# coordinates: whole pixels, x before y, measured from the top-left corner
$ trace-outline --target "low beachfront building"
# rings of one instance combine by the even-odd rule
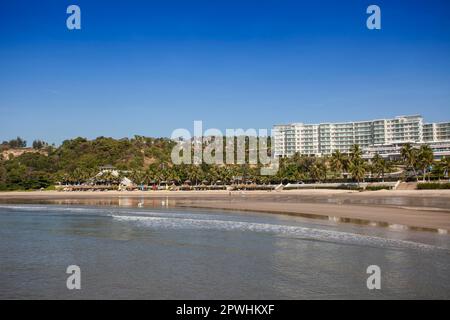
[[[114,178],[117,179],[118,185],[126,188],[135,186],[134,185],[134,183],[130,179],[125,176],[128,172],[126,171],[120,171],[115,168],[116,167],[111,166],[107,165],[109,166],[103,166],[99,168],[100,170],[98,174],[95,177],[92,182],[98,181],[102,181],[102,177],[109,177],[105,180],[110,180],[110,178]]]
[[[424,123],[423,117],[419,115],[401,116],[390,119],[383,119],[355,122],[310,124],[298,123],[283,125],[274,125],[273,132],[274,153],[278,157],[289,157],[297,153],[302,155],[319,156],[330,155],[337,150],[343,153],[349,153],[352,146],[356,144],[361,147],[366,158],[370,158],[377,153],[385,157],[394,158],[400,156],[401,148],[406,142],[418,147],[426,143],[431,147],[437,158],[450,155],[450,122],[434,123]]]

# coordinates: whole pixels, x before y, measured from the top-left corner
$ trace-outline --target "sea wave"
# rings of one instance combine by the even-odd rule
[[[211,229],[227,231],[238,231],[261,232],[270,233],[284,236],[321,241],[327,241],[336,243],[369,246],[387,248],[406,248],[424,250],[447,250],[447,249],[431,245],[419,243],[411,241],[384,238],[359,234],[323,229],[263,223],[237,221],[182,218],[160,217],[120,215],[112,215],[112,217],[118,221],[137,223],[146,227],[174,229]]]
[[[87,208],[69,207],[55,206],[51,206],[29,205],[30,206],[23,205],[0,205],[0,209],[4,209],[16,211],[26,211],[53,212],[62,212],[60,211],[67,212],[81,212],[79,213],[88,212],[97,212],[102,211],[96,208]]]
[[[70,213],[84,215],[82,214],[97,215],[102,216],[102,215],[111,217],[117,215],[131,215],[136,216],[136,215],[152,217],[159,217],[162,215],[168,218],[181,218],[181,217],[193,219],[212,219],[223,218],[223,216],[215,214],[195,213],[164,211],[151,211],[147,209],[129,209],[109,207],[79,207],[55,205],[16,205],[8,204],[6,205],[0,205],[0,209],[3,209],[20,212],[38,212],[43,214],[50,213]]]

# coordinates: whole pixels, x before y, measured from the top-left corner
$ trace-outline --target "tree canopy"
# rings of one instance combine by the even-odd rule
[[[399,162],[390,161],[377,155],[371,160],[363,160],[361,147],[355,145],[348,154],[336,151],[330,156],[318,157],[295,154],[289,158],[281,158],[278,173],[274,176],[260,176],[261,166],[252,164],[232,165],[186,164],[174,165],[171,160],[171,154],[175,142],[167,138],[153,138],[141,136],[136,136],[132,138],[116,139],[102,136],[92,140],[80,137],[64,141],[59,147],[51,146],[40,140],[33,141],[33,149],[16,156],[8,153],[8,148],[27,145],[25,141],[19,138],[3,143],[3,157],[0,152],[0,190],[36,189],[49,187],[59,182],[67,184],[80,184],[95,179],[109,183],[117,182],[121,178],[106,173],[99,177],[100,166],[113,166],[120,172],[126,172],[126,176],[137,184],[174,183],[208,184],[253,183],[263,184],[297,182],[322,182],[343,179],[360,182],[370,177],[384,180],[386,174],[399,167],[413,171],[416,178],[420,174],[443,176],[448,175],[449,167],[447,158],[437,164],[433,159],[433,152],[427,147],[416,149],[409,145],[405,145],[401,152],[403,161]],[[249,147],[247,139],[245,147],[246,156],[248,157]]]

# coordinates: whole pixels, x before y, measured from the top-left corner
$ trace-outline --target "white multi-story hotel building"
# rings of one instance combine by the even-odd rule
[[[273,139],[275,156],[289,157],[297,153],[304,155],[312,155],[316,156],[329,155],[337,150],[343,153],[348,153],[352,145],[358,144],[362,149],[365,157],[370,157],[377,153],[386,157],[399,155],[401,146],[406,143],[417,145],[426,144],[430,145],[438,156],[450,155],[450,122],[444,123],[433,123],[425,124],[421,115],[401,116],[392,119],[382,119],[369,121],[338,123],[331,123],[311,124],[295,123],[287,125],[275,125],[273,129]]]

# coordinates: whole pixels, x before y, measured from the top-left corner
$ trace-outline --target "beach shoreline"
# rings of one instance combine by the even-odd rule
[[[0,191],[0,199],[22,197],[26,198],[33,197],[39,197],[52,196],[63,197],[92,196],[96,197],[101,196],[122,196],[120,195],[133,196],[157,197],[164,196],[188,196],[230,195],[229,193],[237,194],[243,192],[248,195],[272,195],[276,194],[291,195],[325,195],[350,194],[364,196],[394,196],[443,197],[450,199],[450,190],[443,189],[429,190],[388,190],[366,191],[335,189],[303,189],[299,190],[282,190],[278,191],[256,190],[242,190],[238,191],[216,190],[211,190],[171,191],[167,190],[149,191],[117,191],[113,190],[109,191],[57,191],[53,190],[49,191],[45,190],[41,191]]]
[[[114,201],[124,199],[130,200],[125,202],[127,206],[137,206],[139,202],[145,205],[145,200],[156,202],[170,200],[171,206],[175,207],[256,212],[291,215],[308,218],[325,219],[341,222],[345,222],[378,226],[389,226],[400,229],[407,228],[445,233],[450,233],[450,190],[385,190],[365,192],[342,190],[331,190],[318,189],[310,190],[256,191],[121,191],[84,192],[37,191],[23,192],[16,191],[10,192],[0,192],[0,203],[13,203],[45,201],[70,204],[95,204],[97,200]]]

